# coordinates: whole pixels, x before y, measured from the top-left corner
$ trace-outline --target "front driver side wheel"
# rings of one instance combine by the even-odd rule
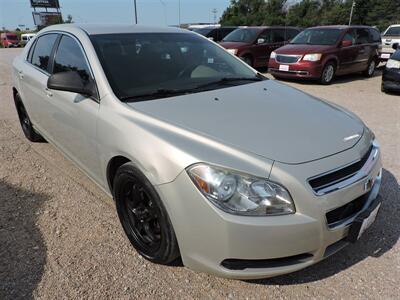
[[[333,79],[335,74],[336,68],[335,64],[332,62],[328,62],[324,67],[324,68],[321,75],[320,82],[322,84],[327,85],[331,83]]]
[[[173,228],[165,208],[155,189],[145,176],[130,162],[123,165],[118,169],[114,179],[113,190],[114,197],[119,218],[126,234],[134,248],[145,258],[152,262],[162,264],[169,264],[179,257],[179,250],[178,245]]]

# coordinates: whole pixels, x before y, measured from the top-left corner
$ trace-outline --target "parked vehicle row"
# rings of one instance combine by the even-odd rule
[[[239,57],[252,67],[268,67],[271,74],[276,78],[290,78],[318,80],[321,84],[330,84],[336,76],[361,72],[367,77],[373,76],[376,68],[380,62],[389,60],[395,51],[393,46],[400,42],[400,25],[392,25],[381,35],[376,28],[368,26],[319,26],[304,30],[294,27],[279,27],[275,26],[267,27],[238,27],[225,36],[220,43],[228,52]],[[217,27],[221,32],[225,27]],[[390,61],[389,68],[393,62],[395,58]]]
[[[25,46],[29,41],[32,38],[36,35],[35,33],[31,33],[21,34],[21,39],[19,40],[17,35],[14,33],[9,32],[5,32],[0,34],[0,42],[4,48],[13,48],[23,46]]]

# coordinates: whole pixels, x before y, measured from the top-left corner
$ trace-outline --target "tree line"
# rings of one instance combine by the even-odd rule
[[[220,20],[221,25],[232,26],[248,25],[259,26],[284,25],[291,26],[308,27],[320,25],[340,25],[349,23],[350,12],[353,4],[353,0],[266,0],[231,0],[230,4],[223,14]],[[400,0],[356,0],[353,10],[352,24],[363,25],[376,26],[382,31],[391,24],[400,23]]]

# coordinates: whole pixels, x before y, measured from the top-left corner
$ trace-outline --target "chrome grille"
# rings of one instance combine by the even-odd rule
[[[309,179],[308,182],[314,191],[318,195],[323,195],[334,191],[347,186],[351,184],[355,181],[367,175],[368,174],[363,174],[369,171],[372,167],[375,159],[379,151],[379,147],[372,145],[360,160],[344,167]]]
[[[285,55],[277,54],[276,57],[276,61],[279,63],[287,63],[285,64],[295,63],[299,61],[301,57],[302,56],[294,55]]]

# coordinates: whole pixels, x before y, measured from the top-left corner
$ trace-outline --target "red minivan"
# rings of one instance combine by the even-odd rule
[[[220,44],[222,46],[230,53],[236,55],[242,59],[248,64],[253,67],[266,67],[268,64],[268,60],[271,52],[276,49],[282,46],[298,34],[301,30],[295,27],[274,27],[242,27],[233,31],[224,38]]]
[[[381,39],[379,31],[374,28],[366,26],[321,26],[304,30],[298,35],[288,44],[271,53],[269,61],[269,71],[275,78],[298,78],[317,79],[323,84],[329,84],[334,79],[335,75],[340,75],[359,72],[362,72],[369,77],[373,76],[376,67],[379,62],[379,54],[381,47]]]
[[[17,47],[19,47],[19,41],[17,35],[13,33],[9,32],[4,32],[6,33],[1,33],[0,37],[0,41],[2,44],[4,48]]]

